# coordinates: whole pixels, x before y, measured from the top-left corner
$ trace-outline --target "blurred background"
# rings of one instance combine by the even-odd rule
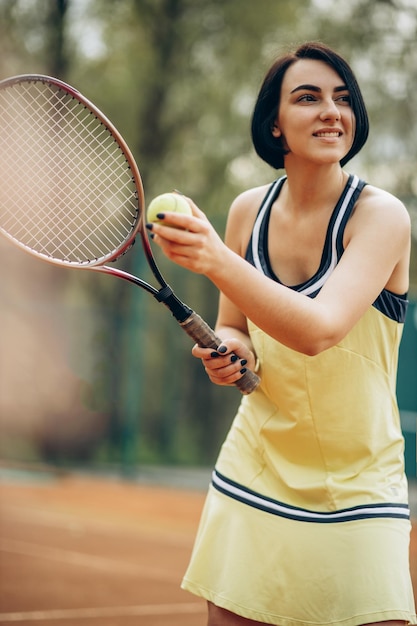
[[[371,133],[366,147],[346,168],[403,199],[413,221],[413,247],[409,312],[400,357],[398,392],[406,443],[407,473],[416,478],[417,362],[417,10],[416,0],[256,0],[0,0],[0,79],[23,73],[51,74],[73,85],[100,107],[121,132],[134,153],[142,174],[147,199],[175,188],[192,197],[223,234],[229,204],[236,195],[248,187],[272,181],[279,174],[261,162],[252,149],[249,130],[251,113],[263,75],[275,57],[295,44],[314,39],[330,44],[349,60],[359,80],[371,117]],[[191,342],[164,308],[139,289],[124,282],[86,272],[75,272],[40,263],[0,240],[0,457],[4,463],[38,463],[134,475],[146,467],[206,467],[212,465],[241,397],[235,389],[220,389],[210,384],[199,362],[190,356]],[[178,294],[212,325],[215,321],[218,293],[204,277],[195,276],[167,263],[157,254],[161,267]],[[150,277],[139,245],[124,258],[124,269]]]

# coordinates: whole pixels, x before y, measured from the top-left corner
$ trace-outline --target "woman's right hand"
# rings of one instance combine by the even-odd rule
[[[223,386],[230,385],[234,385],[248,369],[254,370],[256,361],[255,354],[240,340],[233,338],[223,340],[219,347],[215,350],[194,345],[192,352],[193,356],[201,360],[207,374],[212,383]]]

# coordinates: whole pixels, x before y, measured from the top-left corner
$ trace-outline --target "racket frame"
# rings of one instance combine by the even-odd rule
[[[0,232],[20,248],[36,257],[55,265],[75,269],[86,269],[118,277],[142,288],[154,296],[156,300],[166,305],[186,333],[200,346],[217,349],[222,341],[202,318],[178,298],[165,280],[158,267],[154,258],[144,222],[145,198],[141,176],[136,162],[130,149],[122,136],[107,117],[89,100],[76,89],[59,79],[45,75],[37,74],[22,74],[0,81],[0,90],[24,82],[40,82],[57,87],[79,102],[103,124],[120,148],[128,164],[135,187],[135,197],[137,205],[137,212],[136,221],[130,233],[113,252],[107,254],[102,257],[80,262],[63,260],[32,249],[17,239],[0,226]],[[156,288],[146,281],[118,268],[108,266],[106,263],[115,261],[125,254],[133,245],[138,234],[140,236],[143,250],[149,266],[161,288]],[[246,370],[244,374],[234,383],[245,396],[255,390],[259,384],[260,380],[256,374],[250,370]]]

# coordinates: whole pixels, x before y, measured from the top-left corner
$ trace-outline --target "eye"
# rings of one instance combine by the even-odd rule
[[[304,94],[298,97],[297,102],[312,102],[316,101],[316,97],[312,94]]]
[[[351,105],[351,98],[349,94],[343,94],[345,95],[341,95],[336,98],[335,101],[341,104]]]

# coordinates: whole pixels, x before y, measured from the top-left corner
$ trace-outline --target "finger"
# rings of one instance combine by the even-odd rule
[[[208,221],[207,217],[203,211],[199,209],[199,208],[191,198],[187,197],[186,198],[190,205],[194,216],[195,216],[205,221]]]
[[[239,360],[242,366],[248,366],[248,368],[253,369],[256,363],[256,356],[248,347],[248,346],[238,339],[234,338],[229,338],[231,339],[224,340],[220,346],[218,347],[217,352],[223,353],[225,355],[230,355],[232,360]]]
[[[206,348],[202,347],[197,344],[195,344],[192,349],[192,355],[197,358],[202,359],[209,359],[213,350],[212,348]]]
[[[241,370],[245,368],[247,364],[247,359],[241,359],[234,353],[222,356],[216,351],[212,351],[209,358],[205,356],[202,360],[204,366],[207,373],[212,373],[217,376],[223,378],[228,378],[236,375],[240,372],[242,376]]]
[[[190,233],[184,231],[180,231],[172,227],[161,225],[147,225],[148,230],[151,230],[151,238],[162,250],[167,257],[178,262],[184,257],[184,260],[196,257],[195,256],[193,244],[197,243],[190,238]]]
[[[175,189],[173,193],[177,193],[180,195],[187,201],[191,208],[194,216],[207,220],[207,218],[204,212],[199,209],[199,208],[191,198],[182,193],[182,192]]]
[[[204,215],[204,221],[196,216],[182,213],[173,212],[157,213],[158,222],[151,222],[146,225],[149,230],[162,235],[165,230],[157,228],[160,226],[178,230],[180,233],[184,231],[193,232],[198,232],[201,230],[202,224],[208,224],[207,220]],[[175,233],[170,232],[165,234],[174,237]]]
[[[210,381],[218,385],[234,385],[242,376],[246,372],[246,368],[239,368],[235,371],[230,372],[226,372],[225,368],[219,370],[215,370],[205,369]]]

